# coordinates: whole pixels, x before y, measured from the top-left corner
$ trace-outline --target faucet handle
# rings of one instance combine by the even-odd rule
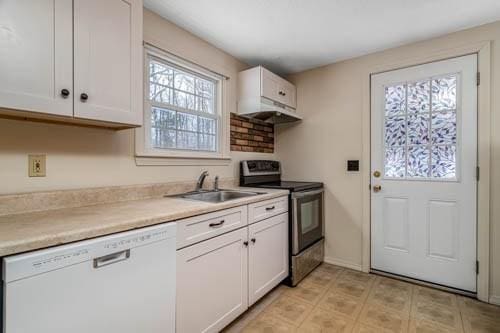
[[[214,181],[214,191],[218,191],[219,189],[219,177],[220,176],[216,175]]]

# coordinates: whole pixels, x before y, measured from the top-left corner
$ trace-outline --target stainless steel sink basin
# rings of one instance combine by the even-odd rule
[[[259,195],[264,194],[264,193],[244,191],[230,190],[219,190],[217,191],[213,191],[193,192],[181,194],[175,196],[181,198],[201,201],[214,203],[218,203],[237,199]]]

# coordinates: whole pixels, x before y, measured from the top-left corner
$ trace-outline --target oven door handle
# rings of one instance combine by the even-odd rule
[[[300,192],[293,192],[291,196],[293,200],[294,199],[301,198],[314,195],[323,193],[324,191],[323,187],[322,189],[312,191]]]

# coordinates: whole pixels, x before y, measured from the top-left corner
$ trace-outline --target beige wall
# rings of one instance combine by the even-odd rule
[[[188,180],[195,180],[202,170],[208,169],[213,177],[217,174],[224,178],[237,176],[237,162],[241,159],[256,157],[269,157],[274,155],[262,154],[234,153],[230,155],[233,159],[230,165],[222,166],[136,166],[134,156],[134,130],[116,131],[8,120],[0,120],[0,194],[46,190],[115,185],[136,184]],[[229,111],[235,112],[236,107],[236,73],[248,66],[193,35],[183,30],[149,11],[144,12],[144,32],[145,40],[173,53],[230,77],[226,96]],[[47,154],[47,178],[29,178],[27,174],[27,156],[31,153]]]
[[[369,172],[369,160],[362,160],[363,150],[370,147],[363,147],[363,133],[362,120],[369,117],[365,99],[370,72],[376,68],[391,66],[445,51],[492,39],[491,60],[492,64],[491,83],[492,128],[491,199],[490,220],[491,218],[490,243],[490,288],[492,296],[500,296],[500,90],[500,21],[488,25],[452,34],[439,38],[389,50],[341,62],[292,75],[290,79],[297,84],[298,90],[297,98],[299,110],[305,118],[301,123],[279,127],[277,138],[277,154],[284,164],[284,171],[287,178],[324,181],[326,186],[326,255],[330,260],[356,267],[362,267],[362,202],[363,184],[362,173],[346,173],[346,159],[361,159],[362,172]]]

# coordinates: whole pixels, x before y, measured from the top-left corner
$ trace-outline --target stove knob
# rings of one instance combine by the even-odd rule
[[[279,171],[279,166],[280,166],[278,162],[272,162],[271,167],[272,165],[272,169],[277,171],[278,169]]]
[[[257,166],[258,165],[254,162],[248,162],[247,165],[250,170],[252,170],[256,168]]]

